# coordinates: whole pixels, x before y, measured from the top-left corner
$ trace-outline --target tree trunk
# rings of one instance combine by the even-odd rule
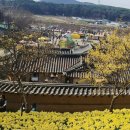
[[[115,102],[119,95],[117,96],[113,96],[113,97],[111,101],[110,108],[109,106],[109,111],[113,113],[114,105]]]
[[[22,97],[22,105],[24,102],[25,106],[25,112],[27,112],[27,103],[26,96],[24,92],[23,86],[21,82],[21,78],[19,76],[17,81],[20,89],[21,89]],[[21,117],[23,114],[23,106],[21,106]]]

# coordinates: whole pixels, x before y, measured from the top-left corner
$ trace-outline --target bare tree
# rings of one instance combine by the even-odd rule
[[[23,9],[8,9],[4,12],[5,22],[6,20],[8,24],[13,26],[15,28],[16,26],[16,29],[20,30],[24,29],[30,25],[33,21],[33,16],[30,12],[22,10]]]
[[[4,15],[3,21],[4,20],[8,25],[8,29],[15,28],[20,29],[18,30],[22,30],[29,26],[34,20],[33,18],[33,14],[32,14],[29,12],[22,9],[20,4],[16,4],[15,1],[1,0],[0,3],[1,10]]]
[[[51,53],[52,55],[52,49],[50,45],[45,45],[45,47],[44,52],[40,47],[40,46],[29,47],[25,45],[18,46],[19,41],[23,39],[23,37],[28,36],[28,35],[22,32],[10,32],[10,35],[1,36],[0,39],[0,48],[6,52],[5,55],[1,56],[0,61],[1,66],[0,69],[1,72],[4,73],[4,76],[2,77],[6,78],[6,77],[10,80],[14,81],[14,86],[17,81],[18,87],[19,85],[21,96],[22,94],[23,103],[25,104],[25,108],[27,108],[27,104],[26,95],[24,91],[24,86],[23,88],[22,79],[30,72],[26,71],[31,65],[32,65],[40,59],[41,57],[45,59],[43,60],[46,60],[47,55]],[[21,61],[25,63],[27,62],[31,62],[32,63],[23,68]],[[40,65],[38,69],[37,67],[35,71],[34,69],[34,72],[41,67]],[[37,35],[36,38],[37,40]],[[21,114],[22,116],[22,111]],[[32,37],[31,38],[32,40]]]

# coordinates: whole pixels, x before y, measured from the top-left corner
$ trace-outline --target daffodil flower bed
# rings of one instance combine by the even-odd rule
[[[90,112],[88,111],[80,113],[81,112],[69,113],[64,113],[46,112],[37,112],[23,113],[23,116],[20,116],[20,112],[12,113],[10,112],[0,113],[0,129],[9,130],[130,130],[130,109],[123,109],[121,110],[114,110],[113,114],[112,112],[111,114],[108,110],[102,111],[96,111]]]

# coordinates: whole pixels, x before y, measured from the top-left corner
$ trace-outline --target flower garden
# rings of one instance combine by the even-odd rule
[[[3,129],[6,130],[130,130],[130,110],[128,109],[124,109],[120,110],[114,110],[113,114],[112,112],[111,114],[108,110],[102,111],[98,111],[88,112],[88,111],[80,113],[81,112],[76,112],[72,114],[67,112],[67,113],[63,113],[48,112],[50,113],[44,112],[36,112],[24,113],[23,116],[20,116],[20,112],[12,113],[8,112],[2,113],[0,113],[0,124],[1,130]]]

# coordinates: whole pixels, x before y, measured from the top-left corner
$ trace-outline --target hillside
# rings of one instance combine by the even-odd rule
[[[63,4],[76,4],[81,3],[75,0],[40,0],[44,2],[50,3]]]
[[[42,2],[52,3],[59,4],[82,4],[89,5],[93,3],[84,2],[80,2],[76,0],[39,0]]]
[[[36,2],[32,0],[12,0],[14,1],[9,1],[16,7],[22,8],[25,10],[32,12],[33,14],[44,15],[62,16],[64,16],[73,17],[71,16],[78,17],[94,19],[107,19],[113,21],[121,20],[124,21],[130,21],[130,9],[119,8],[117,7],[108,6],[92,4],[58,4],[45,2],[41,1],[42,2]],[[76,2],[76,0],[66,0],[62,0],[64,2],[66,1],[66,3],[69,2]],[[57,2],[61,0],[44,0],[45,1],[57,1]]]

